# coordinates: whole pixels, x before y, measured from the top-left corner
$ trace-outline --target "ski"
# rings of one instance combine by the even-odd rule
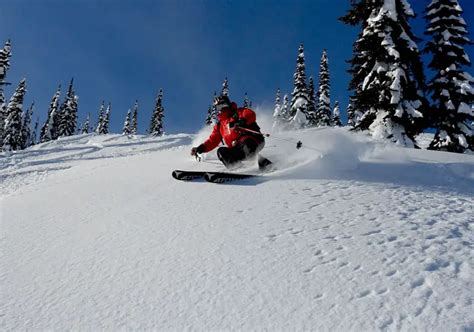
[[[205,181],[213,183],[221,183],[233,181],[241,179],[245,179],[260,176],[256,174],[246,174],[227,172],[198,171],[175,170],[171,172],[173,178],[181,181],[191,181],[203,178]]]
[[[223,183],[238,180],[252,178],[259,177],[259,175],[253,174],[246,174],[227,172],[208,172],[204,175],[204,179],[209,182],[214,183]]]
[[[178,170],[174,170],[172,173],[172,177],[178,180],[185,181],[191,181],[196,179],[203,178],[207,172],[203,171],[190,171]]]

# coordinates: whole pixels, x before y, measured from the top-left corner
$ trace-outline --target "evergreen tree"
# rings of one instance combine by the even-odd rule
[[[210,104],[208,107],[207,116],[206,115],[205,125],[208,126],[209,126],[213,124],[213,108]]]
[[[470,139],[469,145],[471,150],[474,150],[474,135],[472,135]],[[472,121],[471,124],[471,129],[473,133],[474,131],[474,121]]]
[[[471,62],[463,47],[472,44],[468,37],[467,25],[462,16],[463,11],[457,0],[433,0],[426,9],[427,29],[425,33],[433,38],[427,43],[424,52],[433,55],[429,67],[435,74],[428,84],[428,90],[431,94],[433,102],[432,109],[432,123],[436,128],[435,136],[429,147],[429,149],[463,153],[468,149],[474,150],[472,122],[474,118],[473,106],[474,100],[474,90],[472,86],[474,79],[468,72],[462,70],[463,66],[470,66]]]
[[[109,129],[110,119],[111,107],[111,103],[110,101],[105,112],[103,124],[103,128],[102,133],[105,134],[109,134],[110,130]]]
[[[307,105],[309,100],[308,95],[306,81],[305,65],[304,48],[303,44],[301,44],[298,51],[296,70],[294,74],[294,89],[292,95],[291,105],[290,112],[291,123],[294,128],[302,128],[308,126],[309,122],[309,118],[308,114]]]
[[[3,142],[4,136],[4,132],[5,122],[7,115],[7,111],[6,107],[5,98],[3,91],[2,85],[0,85],[0,142]]]
[[[77,104],[78,98],[75,94],[73,90],[73,78],[71,80],[66,97],[63,103],[60,108],[58,115],[59,122],[58,125],[58,137],[71,136],[75,134],[77,125]]]
[[[352,98],[350,98],[350,100],[346,110],[348,117],[348,123],[347,123],[350,128],[354,128],[358,125],[361,114],[357,112],[354,108],[352,104]]]
[[[309,97],[307,109],[308,109],[308,113],[309,125],[312,127],[317,125],[316,119],[317,121],[316,95],[313,77],[312,76],[309,78],[308,91],[308,97]]]
[[[345,15],[339,18],[339,20],[346,24],[354,26],[364,24],[370,16],[371,12],[376,4],[377,4],[377,0],[351,0],[351,7]]]
[[[338,19],[344,23],[353,26],[360,26],[361,30],[356,41],[353,46],[353,57],[348,61],[351,67],[348,71],[351,75],[349,90],[353,91],[351,98],[351,105],[354,110],[355,114],[363,114],[369,110],[378,100],[378,95],[362,89],[364,79],[369,75],[371,68],[368,67],[368,62],[373,58],[372,45],[367,40],[364,32],[368,25],[368,20],[373,10],[382,4],[384,0],[351,0],[351,7],[345,16]],[[359,121],[354,122],[354,127],[358,129]]]
[[[275,103],[273,115],[273,131],[277,131],[283,128],[286,123],[286,119],[284,119],[282,112],[282,104],[280,94],[281,94],[280,89],[277,89],[275,100]]]
[[[34,104],[33,102],[29,109],[24,112],[23,117],[22,115],[23,119],[21,130],[21,149],[25,149],[32,145],[31,140],[32,142],[31,121],[32,115],[34,108]]]
[[[248,108],[251,107],[251,103],[250,101],[247,93],[245,93],[243,105],[244,108]]]
[[[339,127],[342,126],[341,120],[340,117],[340,110],[338,101],[335,101],[333,112],[332,121],[332,125],[335,126]]]
[[[132,135],[136,135],[137,134],[138,124],[138,101],[136,101],[133,108],[132,119],[132,123],[131,127]]]
[[[353,63],[353,69],[360,70],[354,73],[352,84],[355,89],[354,101],[356,110],[362,109],[363,116],[357,128],[363,130],[369,130],[374,137],[391,139],[395,143],[406,146],[415,146],[414,136],[423,130],[423,114],[426,101],[423,94],[424,86],[424,80],[423,69],[416,43],[417,39],[412,32],[407,19],[416,17],[407,0],[385,0],[376,2],[362,33],[355,46],[358,54]]]
[[[25,92],[26,94],[26,79],[23,79],[20,83],[15,92],[11,98],[7,107],[7,117],[5,121],[5,137],[3,143],[3,150],[8,151],[21,149],[22,141],[21,137],[22,119],[22,108]]]
[[[131,110],[129,109],[126,116],[123,127],[122,134],[125,135],[132,135],[131,118]]]
[[[281,113],[287,127],[291,119],[290,110],[290,103],[289,98],[287,94],[285,94],[283,100],[283,102],[281,108]]]
[[[44,124],[41,129],[40,138],[41,143],[56,139],[58,130],[58,115],[57,117],[59,102],[61,86],[59,85],[58,89],[52,98],[48,112],[47,118]]]
[[[229,86],[227,77],[226,77],[222,85],[222,90],[221,95],[224,96],[229,96]]]
[[[163,134],[163,124],[164,112],[164,108],[162,104],[163,95],[163,91],[161,88],[156,99],[155,106],[149,130],[150,135],[155,136],[162,136]]]
[[[39,117],[37,117],[37,119],[35,123],[34,129],[32,133],[31,140],[31,144],[29,145],[36,145],[38,142],[38,135],[39,121]]]
[[[108,130],[108,129],[105,128],[106,118],[104,101],[103,100],[99,109],[99,112],[97,125],[95,130],[96,134],[107,134]]]
[[[317,126],[329,126],[331,123],[331,117],[330,94],[330,81],[328,63],[328,59],[326,50],[323,51],[320,64],[319,83],[319,87],[318,94],[319,98],[318,103],[316,114],[316,119],[315,121]]]
[[[6,75],[10,65],[9,60],[11,56],[11,44],[10,40],[7,40],[2,50],[0,50],[0,87],[6,84],[5,79],[6,79]]]
[[[82,134],[87,134],[91,131],[90,118],[90,114],[89,112],[84,123],[82,126],[81,131]]]
[[[209,107],[206,119],[206,125],[211,125],[217,122],[217,110],[215,105],[214,104],[214,100],[215,100],[217,96],[216,92],[214,92],[213,101],[212,106],[209,106]]]
[[[72,130],[72,134],[70,135],[73,135],[76,130],[76,127],[78,127],[77,121],[78,117],[78,103],[79,97],[75,94],[73,94],[73,97],[70,102],[69,106],[71,111],[70,116],[70,129]]]
[[[7,84],[5,81],[7,72],[10,66],[9,59],[11,56],[11,44],[9,39],[5,44],[2,50],[0,50],[0,145],[3,145],[3,140],[5,136],[5,121],[7,117],[7,107],[3,90],[3,86]]]

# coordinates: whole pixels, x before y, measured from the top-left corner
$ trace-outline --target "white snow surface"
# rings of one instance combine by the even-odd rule
[[[189,156],[189,149],[201,139],[198,135],[180,134],[154,138],[111,135],[81,135],[39,145],[11,156],[0,155],[1,283],[0,330],[276,330],[361,331],[384,330],[469,331],[474,330],[474,155],[459,154],[401,148],[386,142],[377,142],[362,134],[349,133],[343,128],[324,128],[282,133],[268,139],[262,154],[273,160],[279,169],[262,177],[220,185],[199,181],[186,183],[171,179],[172,169],[223,170],[213,152],[199,164]],[[292,141],[303,141],[303,148],[297,151]],[[256,171],[250,164],[244,172]]]

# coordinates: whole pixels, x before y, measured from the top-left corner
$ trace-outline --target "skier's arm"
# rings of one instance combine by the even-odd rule
[[[250,109],[246,108],[245,108],[242,113],[242,115],[241,119],[244,119],[245,121],[245,125],[249,125],[255,122],[256,120],[256,115],[254,111]]]
[[[211,151],[218,146],[222,139],[219,128],[219,124],[216,124],[214,127],[212,132],[208,139],[202,144],[199,146],[202,147],[202,152],[207,152]]]

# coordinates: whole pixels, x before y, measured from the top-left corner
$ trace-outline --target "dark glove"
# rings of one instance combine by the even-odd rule
[[[197,147],[193,147],[191,150],[191,156],[196,156],[197,154],[201,154],[205,152],[205,146],[202,144]]]

